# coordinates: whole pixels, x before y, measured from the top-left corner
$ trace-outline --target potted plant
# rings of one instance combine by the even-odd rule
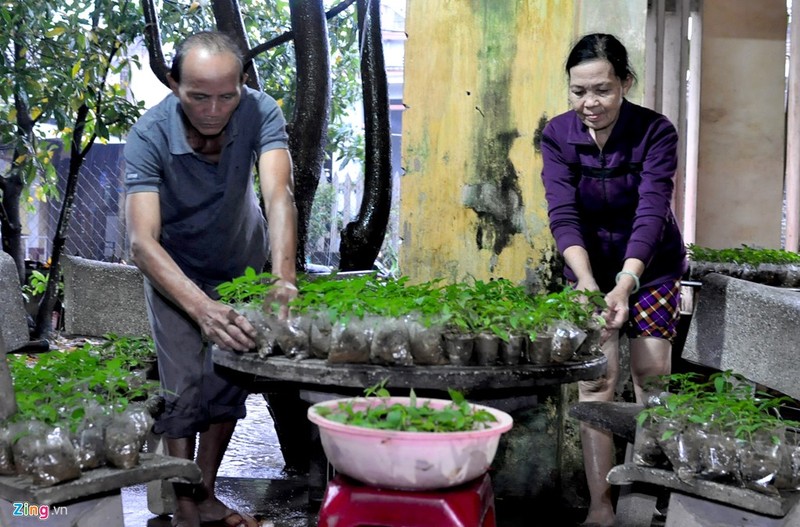
[[[338,399],[315,404],[308,411],[308,418],[319,427],[321,441],[327,458],[337,471],[373,486],[409,490],[439,489],[454,486],[479,477],[489,469],[497,449],[500,435],[512,427],[512,418],[504,412],[489,407],[468,403],[458,391],[449,390],[451,400],[417,398],[412,389],[409,397],[392,397],[382,384],[367,390],[364,398]]]
[[[710,272],[715,272],[732,277],[769,285],[785,287],[800,287],[800,255],[790,251],[752,247],[747,245],[734,248],[713,249],[692,244],[688,244],[687,248],[690,256],[690,267],[689,274],[690,278],[698,280]]]
[[[696,374],[682,374],[663,377],[660,381],[669,383],[674,393],[665,393],[640,413],[637,419],[638,426],[633,460],[639,464],[651,466],[658,465],[658,454],[654,448],[654,443],[662,449],[679,478],[690,483],[694,477],[736,484],[771,493],[787,450],[783,447],[786,427],[796,427],[797,423],[782,419],[776,410],[789,399],[755,391],[747,380],[727,370],[713,374],[706,379]]]
[[[382,279],[371,273],[343,280],[333,276],[298,281],[300,293],[290,304],[290,318],[279,321],[268,303],[271,275],[248,269],[244,275],[217,287],[221,299],[249,318],[258,331],[257,345],[259,354],[264,357],[279,351],[291,358],[300,359],[312,356],[325,359],[331,363],[367,363],[405,366],[414,364],[495,365],[501,348],[504,352],[503,364],[517,364],[525,355],[526,342],[545,328],[553,327],[553,334],[572,356],[586,333],[580,327],[588,327],[598,303],[582,301],[586,294],[570,291],[549,295],[530,295],[507,280],[461,282],[442,286],[437,280],[411,286],[406,278]],[[568,356],[557,354],[552,359],[568,360]],[[562,334],[568,326],[566,345]],[[473,353],[477,342],[479,350]]]
[[[37,485],[51,485],[80,476],[80,472],[107,464],[126,469],[137,464],[140,450],[152,420],[148,396],[156,392],[157,383],[146,378],[146,363],[151,358],[152,342],[124,337],[110,336],[103,344],[89,342],[70,350],[54,350],[31,357],[20,355],[9,356],[8,360],[14,381],[18,412],[0,427],[0,472],[8,473],[13,459],[13,470],[20,474],[29,475]]]

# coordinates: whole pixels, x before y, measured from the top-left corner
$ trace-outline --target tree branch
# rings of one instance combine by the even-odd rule
[[[281,44],[291,41],[295,36],[293,31],[288,31],[280,35],[251,49],[245,56],[245,61],[246,63],[250,61],[260,54]],[[330,20],[352,5],[357,0],[346,0],[338,4],[325,13],[326,20]]]

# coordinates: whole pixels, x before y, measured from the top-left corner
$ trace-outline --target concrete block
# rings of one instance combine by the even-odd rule
[[[13,351],[28,343],[30,339],[27,321],[27,314],[25,310],[17,269],[11,256],[0,250],[0,298],[4,300],[0,304],[0,331],[8,351]]]
[[[66,256],[63,264],[65,322],[65,331],[70,334],[92,336],[102,336],[108,333],[112,333],[122,336],[150,336],[150,331],[145,304],[142,274],[135,266],[90,260],[78,257]]]
[[[768,386],[794,398],[800,398],[800,385],[797,381],[800,368],[797,358],[797,349],[800,339],[800,292],[769,286],[712,273],[705,277],[698,297],[682,355],[688,361],[723,371],[728,370],[741,374],[754,382]]]

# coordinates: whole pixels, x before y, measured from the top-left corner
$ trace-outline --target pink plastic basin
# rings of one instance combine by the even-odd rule
[[[476,478],[487,472],[495,456],[501,434],[509,430],[514,422],[509,414],[493,408],[472,404],[474,408],[491,412],[498,420],[485,429],[461,432],[414,432],[379,430],[343,424],[328,420],[317,413],[317,408],[325,406],[335,410],[340,402],[351,400],[355,409],[364,408],[367,403],[364,398],[331,400],[315,404],[308,411],[308,419],[319,427],[322,445],[329,462],[339,472],[372,486],[408,490],[427,490],[451,487]],[[434,409],[451,404],[450,400],[417,398],[417,405],[421,406],[428,400]],[[388,399],[387,405],[408,404],[410,399],[406,397],[393,397]]]

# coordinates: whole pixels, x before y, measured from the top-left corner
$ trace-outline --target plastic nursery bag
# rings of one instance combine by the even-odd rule
[[[750,440],[736,439],[739,463],[739,469],[743,485],[747,488],[767,494],[773,495],[777,493],[774,483],[779,470],[782,458],[780,445],[784,442],[783,436],[774,442],[772,434],[763,431],[754,433]]]
[[[331,338],[331,346],[328,358],[328,363],[369,363],[370,351],[374,325],[371,318],[363,319],[353,317],[348,320],[337,322],[333,327]]]
[[[729,433],[713,429],[706,434],[705,439],[699,446],[699,452],[700,470],[697,478],[728,484],[740,481],[736,443]]]
[[[310,352],[313,357],[319,359],[327,359],[331,347],[332,325],[331,318],[328,312],[322,311],[312,314],[309,332],[310,342]]]
[[[292,359],[301,360],[310,357],[310,339],[309,335],[311,324],[311,319],[307,316],[294,316],[282,321],[277,320],[272,324],[273,330],[276,336],[276,342],[285,356]]]
[[[413,364],[409,339],[408,329],[401,319],[375,317],[376,324],[375,331],[371,344],[370,353],[370,362],[374,364],[409,366]]]
[[[132,468],[138,464],[139,456],[147,434],[153,424],[153,420],[148,411],[141,405],[132,404],[122,412],[114,414],[106,430],[105,436],[106,454],[109,464],[119,468]]]
[[[105,439],[105,429],[110,421],[107,409],[95,402],[91,402],[87,405],[84,418],[73,436],[73,443],[77,451],[78,459],[81,470],[88,470],[102,466],[106,464]]]
[[[15,475],[15,470],[11,446],[11,437],[9,423],[3,422],[0,425],[0,475]]]
[[[561,320],[553,323],[551,326],[553,337],[551,358],[553,362],[564,362],[572,359],[576,351],[587,337],[586,333],[570,321]]]
[[[256,342],[256,348],[259,358],[265,358],[278,353],[276,346],[276,336],[273,330],[273,323],[278,321],[264,313],[262,309],[247,307],[240,309],[240,313],[247,318],[256,331],[255,344]]]
[[[415,316],[407,316],[404,321],[408,330],[410,343],[410,349],[414,364],[421,365],[437,365],[446,364],[447,362],[443,345],[442,328],[440,325],[433,325],[427,326]]]
[[[80,469],[77,459],[77,454],[72,444],[65,428],[50,426],[38,421],[29,421],[12,426],[12,448],[17,474],[31,476],[35,485],[44,486],[50,486],[80,477]]]

